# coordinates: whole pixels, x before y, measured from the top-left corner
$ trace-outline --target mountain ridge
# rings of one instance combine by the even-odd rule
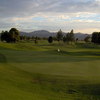
[[[50,32],[46,30],[35,30],[37,31],[29,32],[21,32],[20,30],[20,35],[22,35],[32,37],[32,36],[37,37],[35,36],[42,38],[44,38],[42,37],[48,38],[49,36],[56,37],[57,32]],[[74,33],[75,38],[78,38],[80,40],[84,40],[85,37],[90,36],[91,36],[91,34],[83,33],[77,32],[79,33]],[[64,37],[67,33],[63,32]]]

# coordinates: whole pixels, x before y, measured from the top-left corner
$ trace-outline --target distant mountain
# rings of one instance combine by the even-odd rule
[[[20,32],[21,35],[29,36],[32,37],[32,36],[37,37],[35,36],[40,37],[46,37],[53,36],[53,37],[57,35],[55,33],[44,30],[37,30],[39,31],[35,31],[28,33],[24,32]]]
[[[21,35],[26,36],[30,36],[30,33],[26,32],[21,32],[20,30],[20,36],[23,36]]]
[[[36,37],[36,36],[39,37],[46,37],[46,38],[50,36],[55,37],[57,32],[51,32],[44,30],[36,30],[38,31],[28,32],[30,33],[26,32],[20,32],[20,35],[23,35],[31,37],[33,36]],[[75,38],[78,38],[80,40],[84,40],[85,37],[89,35],[89,34],[79,33],[75,33]],[[68,33],[64,33],[63,31],[64,36]],[[92,35],[90,35],[90,36],[91,36]]]
[[[91,34],[87,34],[79,33],[75,33],[75,38],[78,38],[80,40],[84,40],[86,38],[84,37],[90,36],[91,38]]]
[[[38,37],[47,37],[52,36],[56,36],[56,34],[45,30],[38,30],[40,31],[36,31],[29,33],[31,34]]]

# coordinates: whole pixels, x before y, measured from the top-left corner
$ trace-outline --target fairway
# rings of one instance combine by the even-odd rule
[[[99,45],[80,43],[70,45],[62,43],[59,44],[55,42],[52,44],[48,44],[47,41],[40,41],[39,43],[35,45],[35,44],[31,42],[21,43],[12,44],[4,43],[0,43],[0,100],[99,100],[100,98],[100,47]],[[60,49],[61,51],[59,52],[56,50]]]

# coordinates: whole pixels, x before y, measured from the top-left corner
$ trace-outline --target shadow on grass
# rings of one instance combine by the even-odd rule
[[[4,63],[7,62],[6,57],[2,54],[0,54],[0,63]]]
[[[75,98],[71,100],[100,100],[100,84],[91,84],[91,83],[84,80],[71,80],[57,79],[50,77],[52,78],[46,78],[42,76],[43,77],[39,76],[35,78],[32,82],[34,84],[39,84],[41,87],[42,88],[45,90],[51,90],[52,92],[61,93],[65,94],[65,96],[69,94],[70,95],[73,97],[73,94]]]
[[[75,52],[70,52],[62,51],[62,54],[64,54],[72,56],[81,56],[79,57],[86,56],[92,56],[90,57],[95,56],[100,57],[100,52],[95,51],[97,52],[87,51]]]

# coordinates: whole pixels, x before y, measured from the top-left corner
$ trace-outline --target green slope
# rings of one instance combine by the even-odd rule
[[[73,46],[63,45],[63,44],[59,46],[57,43],[50,45],[49,45],[45,42],[41,43],[35,46],[33,43],[20,43],[14,44],[0,43],[0,100],[95,100],[99,99],[100,87],[100,50],[99,46],[95,46],[90,44],[88,45],[82,44],[78,44]],[[60,48],[61,52],[58,53],[56,49]]]

